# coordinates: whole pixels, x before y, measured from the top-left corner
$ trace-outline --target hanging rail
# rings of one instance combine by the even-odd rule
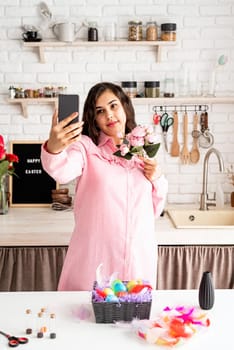
[[[181,104],[183,105],[174,105],[165,106],[167,105],[159,106],[153,106],[153,110],[155,113],[160,112],[170,112],[174,111],[181,112],[187,112],[191,111],[196,112],[206,112],[208,109],[208,105],[199,104],[197,105],[185,105]]]

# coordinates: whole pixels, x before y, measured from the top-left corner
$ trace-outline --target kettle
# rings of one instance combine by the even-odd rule
[[[82,26],[81,27],[77,29],[75,23],[67,22],[63,22],[65,23],[58,23],[54,25],[53,24],[52,30],[56,37],[59,41],[69,42],[73,42],[75,40],[76,36],[81,28]]]

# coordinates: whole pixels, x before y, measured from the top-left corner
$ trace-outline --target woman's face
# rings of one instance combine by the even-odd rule
[[[110,90],[106,90],[102,95],[100,95],[96,102],[96,122],[101,131],[112,138],[116,144],[119,144],[119,133],[124,134],[125,128],[126,119],[126,115],[122,105],[119,99]]]

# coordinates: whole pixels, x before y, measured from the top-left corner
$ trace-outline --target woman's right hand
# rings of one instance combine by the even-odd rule
[[[83,126],[83,121],[75,123],[68,125],[75,117],[77,117],[78,113],[76,112],[72,114],[63,120],[59,122],[58,121],[58,113],[56,110],[52,118],[52,124],[48,141],[46,147],[49,153],[59,153],[63,151],[66,147],[80,139]]]

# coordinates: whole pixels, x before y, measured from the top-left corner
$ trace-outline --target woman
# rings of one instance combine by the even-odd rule
[[[42,163],[45,170],[60,183],[67,183],[77,177],[76,191],[74,203],[75,228],[69,246],[60,278],[58,290],[91,290],[96,277],[95,273],[98,266],[103,262],[103,274],[108,277],[114,272],[118,272],[118,278],[125,280],[137,279],[141,278],[149,281],[154,288],[156,284],[156,260],[157,251],[154,222],[155,218],[159,216],[163,209],[167,190],[167,182],[163,175],[158,177],[157,170],[157,165],[154,160],[134,158],[127,160],[113,155],[121,141],[119,137],[120,133],[129,133],[136,125],[133,106],[129,98],[118,85],[110,83],[99,83],[92,87],[84,103],[83,121],[65,126],[78,115],[73,114],[61,122],[57,123],[57,113],[54,114],[49,139],[42,148]]]

